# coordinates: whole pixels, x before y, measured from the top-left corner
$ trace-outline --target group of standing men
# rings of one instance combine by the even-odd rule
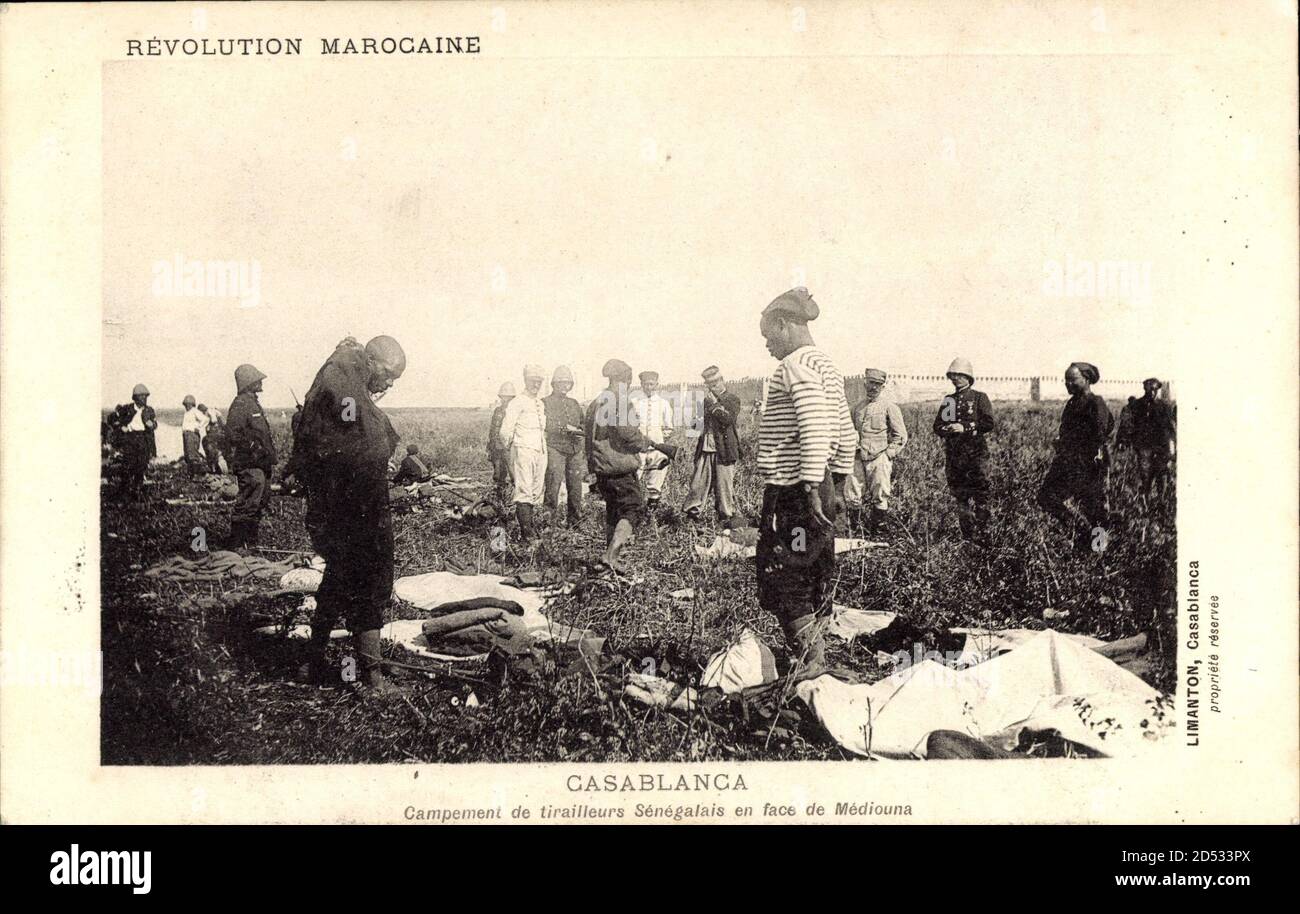
[[[224,423],[216,410],[209,410],[206,404],[198,403],[192,395],[186,395],[183,400],[182,439],[185,466],[190,477],[200,476],[206,473],[220,473],[221,446],[224,439]]]
[[[553,371],[550,395],[540,396],[545,374],[539,365],[524,366],[522,395],[508,382],[501,386],[489,429],[487,449],[499,495],[513,502],[522,537],[531,541],[537,539],[538,508],[559,512],[561,485],[566,490],[566,523],[572,527],[582,523],[584,482],[589,471],[606,477],[630,475],[638,489],[638,510],[653,510],[659,505],[677,446],[671,440],[679,423],[673,404],[659,392],[659,373],[649,370],[639,373],[640,388],[631,388],[631,369],[618,359],[605,364],[605,376],[611,387],[596,398],[603,406],[598,420],[569,395],[574,383],[571,370],[562,364]],[[736,426],[741,407],[738,397],[729,391],[719,367],[710,365],[702,374],[707,393],[702,397],[693,473],[684,510],[690,519],[698,519],[710,495],[723,526],[730,525],[735,515],[734,471],[741,452]],[[628,473],[600,473],[594,469],[593,440],[605,440],[592,429],[614,425],[638,434],[618,438],[636,457],[617,464]],[[615,566],[621,543],[607,555]],[[620,490],[626,501],[627,484],[620,482]]]

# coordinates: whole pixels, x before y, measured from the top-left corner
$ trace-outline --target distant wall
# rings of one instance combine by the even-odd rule
[[[1062,401],[1068,398],[1061,374],[1030,376],[980,376],[974,386],[994,400],[1005,401]],[[952,385],[944,375],[899,374],[890,374],[884,394],[899,404],[939,400],[952,391]],[[1094,391],[1107,400],[1122,401],[1131,396],[1141,396],[1143,392],[1142,379],[1103,379],[1093,386]],[[728,381],[729,388],[738,394],[745,405],[750,405],[761,396],[764,379],[751,377]],[[864,388],[861,374],[845,378],[847,399],[852,403],[862,399]],[[1175,400],[1173,381],[1163,379],[1164,383],[1161,394],[1164,399]],[[663,384],[664,392],[679,390],[679,384]],[[703,390],[703,384],[685,385],[690,390]]]

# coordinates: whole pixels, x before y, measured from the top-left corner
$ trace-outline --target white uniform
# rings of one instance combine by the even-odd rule
[[[545,474],[547,463],[545,405],[540,397],[534,397],[525,392],[510,401],[504,414],[498,440],[503,450],[508,450],[514,481],[514,502],[539,506],[543,504],[545,487]]]
[[[639,430],[644,436],[657,443],[664,443],[667,434],[671,432],[674,422],[672,404],[656,392],[647,398],[642,391],[637,391],[633,396],[631,404],[635,414]],[[641,477],[645,481],[647,498],[652,500],[660,497],[672,463],[658,450],[641,454]]]

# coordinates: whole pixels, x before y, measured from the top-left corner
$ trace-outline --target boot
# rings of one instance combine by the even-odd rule
[[[959,508],[958,517],[962,540],[973,541],[975,535],[976,529],[975,521],[968,508],[963,507]]]
[[[815,677],[825,670],[823,633],[817,623],[817,615],[809,614],[792,619],[786,627],[787,644],[791,653],[790,673],[799,680]]]
[[[230,530],[228,539],[226,544],[226,548],[233,551],[246,547],[248,543],[249,531],[248,521],[242,521],[232,520],[230,524]]]
[[[380,629],[372,629],[354,634],[354,645],[358,655],[358,663],[361,674],[360,682],[374,693],[381,695],[391,695],[399,690],[384,674],[382,668]]]
[[[538,538],[534,524],[534,506],[526,503],[516,503],[516,511],[521,537],[528,542],[535,542]]]
[[[337,681],[339,677],[327,662],[325,656],[332,624],[320,617],[318,608],[318,616],[312,621],[310,638],[307,650],[307,660],[298,668],[298,681],[316,685],[328,684],[332,681]]]
[[[876,536],[880,533],[880,513],[878,508],[864,508],[858,508],[858,515],[862,520],[862,534],[870,540],[875,540]]]
[[[873,507],[871,510],[871,537],[878,539],[888,539],[890,532],[890,524],[891,516],[887,509]]]

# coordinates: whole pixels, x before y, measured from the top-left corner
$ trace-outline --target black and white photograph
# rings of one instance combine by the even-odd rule
[[[30,277],[23,218],[40,200],[7,182],[4,409],[5,699],[22,703],[2,741],[7,755],[34,761],[13,726],[56,699],[80,710],[26,737],[76,740],[88,770],[122,781],[125,820],[611,823],[1295,821],[1296,190],[1294,5],[1263,3],[805,3],[151,4],[80,12],[103,31],[84,45],[89,82],[63,112],[4,118],[5,165],[59,171],[97,191],[60,218],[66,241]],[[1185,781],[1212,756],[1258,773],[1267,790],[1189,799]],[[385,785],[367,797],[329,789],[337,766],[363,766]],[[286,805],[278,792],[303,765],[322,800],[309,811]],[[16,18],[36,34],[71,21],[43,7]],[[8,76],[50,54],[36,42],[8,60]],[[1025,796],[992,811],[973,795],[994,787]],[[68,365],[52,396],[20,393]],[[41,820],[40,801],[20,800],[16,816]],[[63,132],[89,111],[89,138]]]

